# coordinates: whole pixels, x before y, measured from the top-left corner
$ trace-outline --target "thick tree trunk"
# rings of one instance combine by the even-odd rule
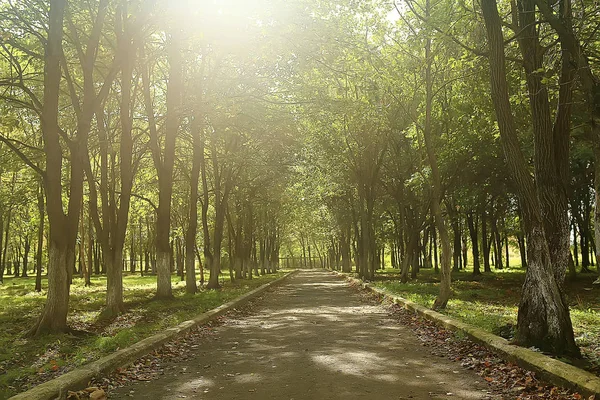
[[[29,332],[35,336],[51,333],[63,333],[67,331],[67,317],[69,305],[69,298],[70,286],[68,269],[70,265],[69,261],[67,243],[53,240],[52,229],[49,236],[51,236],[49,249],[48,272],[48,290],[47,299],[42,313],[40,318]]]
[[[548,91],[538,71],[543,68],[543,53],[536,24],[535,0],[519,0],[519,27],[523,30],[517,39],[524,60],[523,65],[526,75],[534,135],[535,179],[540,202],[545,234],[548,241],[552,268],[558,285],[562,286],[568,265],[570,249],[568,213],[569,161],[569,147],[572,92],[572,87],[575,73],[569,51],[562,44],[562,67],[560,79],[559,98],[555,121],[552,123]],[[570,6],[567,12],[570,15]]]
[[[568,53],[569,58],[563,56],[563,73],[566,67],[572,67],[571,65],[566,66],[564,61],[570,61],[577,66],[577,70],[582,90],[585,94],[586,103],[589,116],[589,122],[596,145],[594,146],[596,167],[596,179],[595,187],[597,196],[599,192],[598,187],[598,169],[600,153],[597,143],[600,143],[600,95],[600,79],[594,74],[595,70],[590,64],[590,59],[580,40],[576,36],[574,28],[572,24],[571,0],[560,0],[560,15],[556,15],[553,8],[546,2],[542,0],[534,0],[544,17],[558,34],[561,44],[561,48],[563,54]],[[596,198],[596,210],[598,210],[598,197]],[[599,241],[596,239],[596,245],[600,246]],[[600,229],[596,229],[597,236]]]
[[[35,336],[46,333],[59,333],[67,331],[67,318],[69,299],[70,279],[68,253],[70,244],[68,230],[67,218],[63,211],[62,190],[62,153],[59,136],[58,116],[61,75],[60,61],[62,56],[63,21],[67,0],[55,0],[50,5],[48,35],[45,53],[44,78],[44,98],[41,122],[46,162],[46,173],[44,177],[44,181],[50,233],[49,238],[48,289],[47,299],[40,318],[29,332]],[[78,197],[74,201],[79,202],[82,198]],[[77,196],[77,192],[71,195]]]
[[[517,189],[522,208],[527,236],[527,249],[528,267],[519,308],[516,342],[521,345],[534,346],[560,354],[579,355],[579,350],[575,344],[568,306],[565,302],[551,265],[550,253],[545,235],[540,202],[537,196],[535,185],[529,173],[527,163],[522,153],[515,126],[509,98],[501,20],[498,14],[496,0],[482,0],[482,9],[486,27],[490,53],[490,70],[491,92],[500,131],[501,140],[507,162]]]
[[[169,77],[166,96],[167,110],[165,125],[164,151],[162,157],[158,141],[157,132],[153,132],[153,141],[154,162],[158,173],[159,203],[157,211],[156,244],[157,298],[169,298],[173,297],[171,282],[171,259],[170,236],[171,214],[171,201],[173,189],[173,174],[175,158],[175,147],[180,125],[180,120],[183,84],[183,63],[180,39],[176,33],[178,29],[174,29],[170,35],[170,39],[167,48],[169,67]],[[147,107],[151,107],[151,100],[147,99]],[[149,98],[149,88],[146,88],[147,96]],[[153,121],[150,126],[156,128]]]
[[[106,265],[107,286],[106,305],[102,313],[102,318],[111,318],[116,316],[125,311],[123,299],[123,284],[122,273],[123,251],[122,249],[107,249],[103,251],[104,261]]]

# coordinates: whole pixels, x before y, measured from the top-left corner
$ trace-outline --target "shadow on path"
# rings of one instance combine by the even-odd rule
[[[329,273],[320,271],[301,271],[257,303],[252,315],[235,320],[230,320],[215,329],[215,337],[202,339],[196,354],[192,359],[172,365],[161,378],[150,382],[136,383],[112,392],[109,398],[148,399],[296,399],[439,399],[443,398],[476,399],[489,399],[486,382],[476,374],[446,359],[431,355],[411,330],[389,318],[384,307],[367,303],[357,291],[349,287],[345,281]]]

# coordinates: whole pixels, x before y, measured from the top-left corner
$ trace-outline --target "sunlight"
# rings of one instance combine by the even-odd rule
[[[347,351],[347,349],[343,349],[338,352],[330,353],[324,353],[312,355],[312,359],[317,363],[332,370],[349,375],[360,376],[373,376],[378,372],[377,376],[383,377],[383,380],[394,381],[393,375],[384,374],[383,371],[400,366],[399,361],[393,361],[367,351]]]
[[[264,27],[273,25],[290,7],[279,1],[253,0],[248,1],[236,0],[180,0],[176,1],[169,1],[165,4],[165,8],[169,13],[178,27],[213,43],[217,42],[230,47],[239,47],[250,42],[250,40],[264,34]]]

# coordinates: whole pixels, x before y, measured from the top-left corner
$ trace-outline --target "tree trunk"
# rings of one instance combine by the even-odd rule
[[[460,258],[461,252],[461,234],[460,229],[457,212],[453,210],[449,212],[451,220],[451,224],[453,232],[453,265],[452,270],[458,272],[461,267],[461,262]],[[447,209],[451,209],[451,206],[447,205]]]
[[[25,236],[24,241],[24,249],[22,260],[23,260],[22,271],[21,277],[28,277],[29,253],[30,253],[31,245],[31,241],[29,236]]]
[[[515,342],[527,346],[534,346],[560,354],[579,355],[579,350],[575,344],[568,306],[565,302],[551,265],[550,253],[544,231],[541,207],[533,180],[530,175],[526,161],[522,153],[514,121],[509,98],[501,20],[498,14],[496,0],[482,0],[482,9],[485,22],[490,52],[490,69],[491,93],[497,117],[501,140],[507,162],[516,186],[522,208],[527,236],[527,249],[528,267],[519,308],[517,330]]]
[[[221,251],[224,229],[224,222],[227,204],[229,177],[225,177],[226,182],[223,182],[223,170],[218,160],[216,144],[216,138],[213,137],[211,145],[211,156],[213,168],[214,180],[214,192],[215,204],[214,202],[215,215],[213,241],[213,257],[210,269],[209,281],[207,285],[207,289],[218,289],[220,286],[218,278],[221,270]]]
[[[46,303],[40,319],[35,325],[30,332],[36,336],[49,333],[58,333],[67,331],[67,317],[69,302],[69,295],[70,289],[68,268],[69,264],[68,257],[68,250],[66,244],[58,243],[51,240],[49,251],[48,280],[48,293]]]
[[[351,229],[349,226],[342,235],[341,238],[340,245],[342,264],[342,272],[348,273],[351,272],[351,250],[350,252],[351,244]]]
[[[1,233],[3,232],[4,220],[3,210],[1,210],[0,213],[0,283],[4,283],[5,265],[4,260],[2,256],[3,251],[2,250],[4,246],[3,244],[4,240],[4,235]]]
[[[535,182],[540,203],[545,235],[548,242],[552,269],[558,285],[562,287],[568,265],[570,250],[568,210],[569,166],[569,153],[572,89],[575,73],[569,51],[561,43],[562,57],[562,67],[560,77],[558,105],[554,124],[552,123],[548,91],[542,76],[538,71],[543,68],[543,53],[536,24],[535,0],[518,0],[519,10],[519,26],[522,30],[518,36],[518,42],[521,50],[528,89],[534,136],[534,156]],[[562,10],[570,19],[570,5],[566,10]],[[561,1],[561,10],[565,3]]]
[[[439,273],[439,265],[438,248],[437,231],[436,227],[434,223],[433,222],[431,226],[432,232],[433,250],[434,264],[434,273],[437,274]]]
[[[123,249],[112,249],[108,248],[103,251],[104,262],[106,265],[107,288],[106,301],[106,305],[101,315],[101,318],[112,318],[120,314],[125,311],[123,299],[123,284],[122,273]]]
[[[9,265],[8,269],[9,269],[7,273],[9,274],[11,273],[10,268],[9,261],[7,261],[7,252],[9,245],[9,238],[10,228],[12,217],[12,204],[8,210],[8,214],[6,218],[5,231],[0,233],[0,235],[4,234],[4,246],[2,250],[2,258],[1,275],[3,275],[7,265]]]
[[[407,243],[405,255],[402,261],[402,265],[400,279],[402,283],[408,282],[408,274],[410,265],[415,263],[413,259],[415,252],[414,250],[417,244],[418,240],[418,231],[415,230],[408,233],[407,234],[408,243]]]
[[[467,214],[467,222],[472,246],[473,266],[473,275],[480,275],[481,273],[480,269],[479,250],[478,235],[476,223],[472,211]]]
[[[510,267],[510,255],[509,242],[509,238],[507,233],[505,237],[505,241],[506,263],[506,268],[509,269]]]
[[[495,269],[501,270],[505,267],[503,265],[502,252],[502,242],[500,234],[498,228],[497,220],[495,216],[492,216],[492,234],[494,245],[494,249]]]
[[[439,235],[442,249],[441,260],[440,289],[439,293],[433,305],[433,309],[444,309],[451,295],[451,265],[452,253],[445,220],[441,208],[442,195],[441,188],[441,177],[438,166],[433,139],[431,123],[432,116],[433,88],[432,65],[434,61],[431,52],[431,38],[427,38],[425,46],[426,78],[426,111],[424,129],[424,138],[428,161],[431,169],[432,185],[432,196],[431,207]],[[430,9],[430,0],[426,0],[426,15],[429,19]]]
[[[39,223],[38,228],[37,245],[35,258],[36,266],[36,271],[35,292],[41,292],[42,288],[42,259],[43,247],[44,235],[45,213],[44,193],[42,184],[39,185],[39,190],[37,194],[37,203],[40,222]]]
[[[87,267],[86,273],[84,277],[85,281],[85,286],[87,287],[91,286],[91,277],[93,262],[93,224],[90,218],[88,218],[88,232],[87,255],[87,263],[88,269]]]
[[[600,81],[594,73],[595,70],[590,66],[590,59],[586,53],[581,43],[575,34],[575,30],[572,24],[571,2],[568,0],[562,0],[560,3],[559,15],[556,15],[553,9],[545,1],[535,0],[538,7],[545,19],[558,34],[561,44],[561,50],[563,51],[563,73],[565,68],[565,62],[570,61],[578,67],[576,71],[579,76],[581,87],[585,95],[586,103],[589,116],[589,122],[595,142],[594,150],[595,156],[595,165],[596,173],[595,178],[596,210],[598,210],[598,197],[599,189],[598,185],[600,150],[598,143],[600,143],[600,95]],[[596,214],[595,220],[597,229],[598,227],[598,214]],[[600,235],[600,228],[596,230],[596,235]],[[600,246],[599,241],[597,236],[596,245]],[[564,56],[568,52],[568,57]]]
[[[490,259],[490,243],[488,243],[487,222],[487,213],[484,208],[481,215],[482,233],[483,262],[484,260],[484,272],[491,272]]]
[[[158,173],[159,203],[157,211],[156,236],[156,252],[157,288],[156,297],[161,299],[173,297],[171,282],[171,260],[170,236],[171,214],[171,201],[173,189],[173,174],[175,158],[175,147],[180,125],[183,83],[183,64],[180,38],[177,34],[177,29],[173,29],[173,31],[169,36],[167,51],[169,66],[169,77],[166,98],[167,108],[165,126],[164,150],[162,158],[154,121],[150,122],[151,130],[154,128],[152,144],[154,156],[154,162]],[[151,99],[147,99],[148,114],[154,114],[151,103]],[[145,87],[146,97],[150,97],[149,88]]]
[[[202,122],[202,115],[198,112],[194,117],[192,125],[192,144],[193,148],[192,163],[192,167],[190,175],[190,184],[189,215],[188,227],[185,238],[185,256],[186,284],[186,292],[192,294],[197,292],[195,265],[196,236],[198,224],[198,187],[200,175],[201,158],[204,158],[204,149],[201,143],[202,139]]]
[[[67,331],[67,319],[70,284],[69,280],[68,247],[70,245],[67,222],[67,216],[63,213],[62,190],[62,153],[59,136],[58,112],[61,75],[60,61],[62,56],[63,21],[66,4],[66,0],[55,0],[50,5],[47,42],[45,52],[44,77],[44,96],[41,123],[46,163],[46,172],[44,180],[49,227],[48,293],[44,308],[40,317],[29,333],[35,336],[46,333],[59,333]],[[78,197],[73,200],[78,202],[82,199]],[[77,196],[76,192],[71,195]]]

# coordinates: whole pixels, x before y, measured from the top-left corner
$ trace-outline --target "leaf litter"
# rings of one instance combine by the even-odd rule
[[[502,399],[531,400],[596,400],[595,396],[584,397],[580,394],[548,383],[537,377],[535,373],[522,368],[515,364],[507,361],[492,351],[455,332],[442,328],[434,323],[421,317],[397,304],[384,300],[381,295],[362,290],[365,296],[384,304],[388,308],[389,316],[401,324],[410,327],[415,333],[421,342],[422,346],[428,348],[432,355],[449,359],[455,362],[464,368],[473,370],[487,382],[490,388],[490,394],[494,394]],[[457,374],[461,371],[452,371]]]

